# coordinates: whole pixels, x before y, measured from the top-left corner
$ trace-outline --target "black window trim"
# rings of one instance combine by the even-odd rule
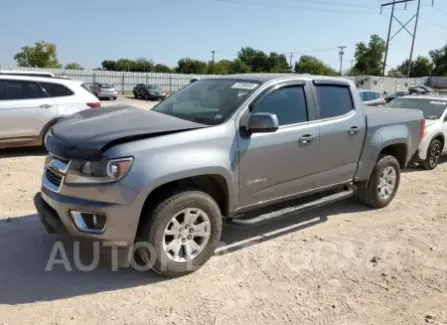
[[[351,85],[347,82],[342,81],[322,80],[313,80],[314,88],[314,94],[316,106],[317,116],[317,121],[327,121],[345,118],[351,115],[356,114],[357,110],[356,104],[352,92]],[[343,87],[348,88],[349,93],[353,109],[346,113],[342,115],[335,116],[321,119],[320,116],[320,104],[318,100],[318,86],[322,86]]]
[[[269,86],[261,91],[249,104],[247,108],[240,118],[241,123],[247,119],[250,113],[253,106],[267,96],[273,92],[281,88],[285,88],[297,86],[299,87],[303,87],[307,111],[308,120],[304,122],[300,122],[283,125],[279,125],[279,129],[282,129],[304,125],[315,122],[316,120],[315,104],[311,88],[309,83],[304,80],[289,80],[287,81],[282,81]],[[261,133],[257,135],[262,135]]]

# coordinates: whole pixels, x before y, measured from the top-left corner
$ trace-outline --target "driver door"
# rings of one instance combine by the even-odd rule
[[[239,132],[237,136],[239,165],[239,207],[256,206],[264,202],[293,196],[303,192],[312,190],[315,186],[314,174],[318,171],[316,161],[318,157],[319,143],[319,128],[315,120],[315,107],[309,85],[303,82],[297,83],[287,83],[275,86],[264,93],[251,106],[251,110],[247,114],[266,112],[276,114],[279,124],[279,129],[272,133],[254,133],[249,136],[245,136]],[[241,120],[249,118],[244,114]]]

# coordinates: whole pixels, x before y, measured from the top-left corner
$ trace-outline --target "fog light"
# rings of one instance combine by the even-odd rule
[[[92,233],[99,234],[104,232],[106,224],[107,218],[108,217],[104,214],[93,213],[74,211],[70,211],[71,216],[75,224],[80,231],[88,233]]]

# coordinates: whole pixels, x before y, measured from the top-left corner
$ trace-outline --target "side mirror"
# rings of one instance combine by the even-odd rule
[[[253,113],[249,118],[247,126],[247,131],[250,133],[269,133],[276,132],[279,127],[279,123],[276,114],[266,113]]]

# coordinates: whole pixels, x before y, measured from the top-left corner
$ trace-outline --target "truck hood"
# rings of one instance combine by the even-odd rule
[[[54,125],[45,140],[45,145],[49,151],[59,157],[69,159],[94,160],[101,160],[105,151],[114,145],[135,140],[206,127],[205,125],[174,117],[153,111],[140,109],[132,106],[116,105],[114,106],[85,110],[62,119]]]

